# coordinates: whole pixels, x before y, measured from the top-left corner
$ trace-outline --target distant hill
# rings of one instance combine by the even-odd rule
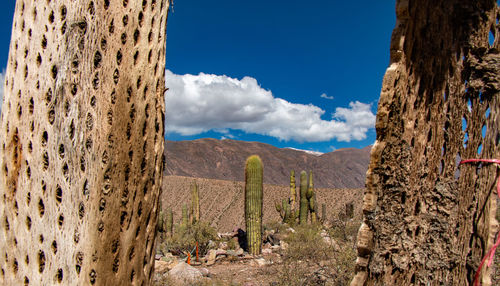
[[[249,142],[226,139],[222,140],[212,139],[199,139],[191,141],[166,141],[166,162],[165,175],[170,175],[223,180],[244,181],[244,164],[247,157],[253,154],[257,154],[262,158],[264,165],[264,182],[268,184],[281,185],[289,185],[290,170],[295,170],[297,180],[301,170],[313,170],[315,187],[322,188],[365,188],[365,177],[368,165],[371,145],[362,149],[350,148],[336,150],[325,154],[319,154],[288,148],[278,148],[268,144],[255,142]]]

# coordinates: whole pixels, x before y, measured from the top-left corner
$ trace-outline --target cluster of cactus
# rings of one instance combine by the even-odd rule
[[[294,225],[298,219],[299,224],[306,224],[310,213],[310,220],[313,224],[324,221],[326,217],[326,206],[322,204],[322,215],[320,219],[316,199],[316,195],[314,191],[313,176],[312,170],[310,171],[309,180],[306,172],[302,171],[300,174],[300,193],[299,208],[297,211],[295,207],[296,199],[295,176],[294,170],[292,169],[290,179],[290,199],[283,199],[281,203],[276,203],[275,206],[284,223],[288,223],[290,225]]]
[[[262,245],[262,220],[263,198],[263,165],[260,157],[256,155],[252,155],[246,160],[245,171],[245,212],[246,232],[248,247],[248,252],[253,255],[258,255],[261,253]]]
[[[296,208],[296,192],[295,177],[295,173],[292,169],[290,176],[290,198],[282,200],[281,204],[277,202],[275,205],[276,209],[283,221],[283,222],[288,224],[292,226],[294,225],[299,214]]]

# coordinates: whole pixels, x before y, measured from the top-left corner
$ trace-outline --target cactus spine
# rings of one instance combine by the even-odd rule
[[[252,155],[247,159],[245,169],[245,216],[248,247],[249,254],[258,255],[261,253],[262,236],[262,219],[263,197],[263,166],[260,157],[256,155]]]
[[[299,219],[299,223],[302,224],[306,224],[307,222],[309,207],[309,203],[307,197],[307,173],[303,170],[300,174],[300,204]]]
[[[191,215],[192,225],[200,220],[200,207],[199,194],[199,190],[197,185],[195,181],[192,186],[191,193],[192,191],[192,198]]]

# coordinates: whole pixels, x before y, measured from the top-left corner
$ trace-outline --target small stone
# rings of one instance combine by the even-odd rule
[[[158,260],[157,262],[156,260],[154,265],[155,273],[157,273],[161,274],[166,272],[170,269],[168,267],[169,263],[161,260]]]
[[[213,249],[210,249],[206,256],[206,264],[207,266],[211,266],[211,265],[215,264],[216,257],[217,255],[217,251]]]
[[[191,266],[184,262],[179,262],[173,269],[169,271],[169,276],[175,280],[179,283],[195,283],[201,279],[203,275],[202,274],[199,270]]]
[[[159,260],[163,257],[162,256],[161,254],[155,254],[155,260]]]
[[[236,251],[236,255],[239,256],[245,255],[244,254],[244,250],[242,248],[238,248]]]
[[[267,259],[262,258],[258,258],[254,260],[259,267],[264,266],[270,264],[269,261],[265,260]]]
[[[223,249],[217,249],[216,252],[216,256],[225,255],[227,255],[227,251]]]
[[[283,241],[281,243],[281,249],[284,250],[288,249],[289,246],[288,243],[287,243]]]
[[[201,268],[197,269],[199,270],[201,274],[205,277],[209,277],[210,275],[210,271],[206,268]]]
[[[262,254],[264,255],[268,255],[272,254],[272,249],[270,248],[266,248],[262,249]]]

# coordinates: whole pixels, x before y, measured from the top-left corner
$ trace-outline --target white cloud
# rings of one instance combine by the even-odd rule
[[[0,112],[1,112],[4,95],[4,91],[5,77],[5,71],[4,71],[0,73]]]
[[[193,135],[212,130],[222,132],[229,129],[241,130],[245,132],[271,136],[284,140],[294,140],[300,142],[313,142],[328,141],[334,139],[341,141],[361,140],[366,138],[366,132],[375,126],[375,116],[370,109],[370,105],[356,101],[349,104],[349,108],[337,108],[330,121],[320,118],[326,112],[317,106],[292,103],[280,98],[274,97],[271,91],[261,88],[255,78],[245,77],[240,80],[228,77],[201,73],[197,75],[177,75],[166,69],[166,85],[169,89],[166,95],[166,133],[174,132],[184,135]]]
[[[329,99],[329,100],[333,100],[335,98],[333,96],[329,96],[325,93],[323,93],[319,96],[322,98]]]

